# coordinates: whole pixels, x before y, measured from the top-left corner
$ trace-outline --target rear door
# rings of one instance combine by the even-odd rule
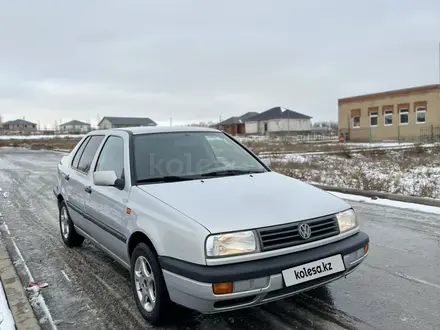
[[[90,185],[90,180],[89,175],[92,162],[97,151],[104,138],[104,135],[92,135],[87,138],[78,150],[71,163],[71,170],[67,182],[69,186],[67,204],[69,209],[69,213],[72,218],[73,223],[81,229],[87,232],[88,223],[85,216],[85,207],[84,200],[86,193],[85,188]]]
[[[60,179],[64,187],[66,192],[65,197],[70,216],[74,224],[80,226],[84,223],[83,211],[84,209],[83,193],[81,192],[80,187],[78,183],[78,176],[76,172],[76,168],[78,167],[79,161],[83,153],[85,148],[90,140],[90,135],[84,139],[79,147],[76,151],[73,157],[70,161],[70,164],[67,164],[68,171],[60,171]]]
[[[112,186],[97,186],[92,183],[91,189],[85,198],[85,209],[93,224],[92,235],[103,245],[114,254],[125,261],[126,253],[126,243],[128,235],[127,224],[126,226],[128,216],[126,208],[131,184],[130,186],[129,174],[126,150],[125,143],[128,148],[128,134],[125,132],[116,132],[107,136],[94,166],[94,172],[99,171],[114,171],[117,177],[125,180],[125,187],[121,190]]]

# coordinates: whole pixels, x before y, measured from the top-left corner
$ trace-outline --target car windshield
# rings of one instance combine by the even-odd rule
[[[219,132],[173,132],[171,133],[163,133],[135,135],[134,140],[135,169],[138,183],[153,182],[167,182],[201,178],[235,175],[250,173],[259,173],[267,170],[253,156],[223,133]]]

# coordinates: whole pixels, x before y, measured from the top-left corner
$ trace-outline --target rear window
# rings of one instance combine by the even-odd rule
[[[79,170],[86,173],[89,171],[94,157],[104,137],[103,135],[94,135],[93,137],[92,135],[84,150],[79,161],[77,168]]]
[[[87,137],[82,143],[78,149],[72,161],[72,164],[71,164],[73,168],[77,168],[79,163],[79,161],[87,144],[90,139],[90,137]]]

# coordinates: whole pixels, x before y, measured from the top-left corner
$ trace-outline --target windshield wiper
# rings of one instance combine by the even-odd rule
[[[138,184],[143,183],[155,183],[164,182],[168,183],[169,182],[178,182],[183,181],[194,180],[194,178],[192,177],[171,176],[161,176],[163,177],[158,177],[148,178],[137,180],[137,181]]]
[[[251,170],[235,169],[224,169],[222,170],[218,170],[210,172],[207,172],[200,175],[201,177],[218,176],[228,176],[237,175],[248,174],[259,173],[263,173],[264,171]]]

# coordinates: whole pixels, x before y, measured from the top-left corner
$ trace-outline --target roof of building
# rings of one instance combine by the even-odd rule
[[[99,133],[103,132],[108,133],[109,130],[122,131],[131,131],[135,135],[141,134],[158,133],[186,132],[218,132],[218,133],[222,132],[217,129],[210,128],[206,127],[182,126],[171,126],[173,127],[165,126],[142,126],[138,127],[118,128],[114,128],[107,130],[97,130],[92,132]]]
[[[90,126],[90,124],[88,123],[76,120],[74,120],[61,124],[60,125],[60,126],[75,125],[85,125]]]
[[[229,125],[240,124],[244,124],[244,121],[258,114],[258,112],[248,112],[240,116],[234,116],[227,119],[218,124],[220,125]]]
[[[15,119],[17,120],[8,121],[4,123],[3,124],[3,125],[7,124],[8,125],[35,125],[37,124],[21,119]]]
[[[312,117],[293,111],[279,106],[273,108],[246,119],[246,121],[258,121],[276,119],[282,119],[286,118],[293,119],[311,119]]]
[[[149,118],[145,117],[103,117],[99,124],[97,125],[101,124],[103,120],[107,120],[113,124],[114,125],[140,125],[144,126],[157,125],[154,121]]]
[[[338,99],[338,104],[357,102],[361,101],[372,100],[387,97],[392,97],[410,94],[420,93],[424,93],[432,91],[440,90],[440,84],[432,84],[434,85],[429,85],[407,88],[387,91],[375,93],[360,95],[350,97],[342,98]]]

